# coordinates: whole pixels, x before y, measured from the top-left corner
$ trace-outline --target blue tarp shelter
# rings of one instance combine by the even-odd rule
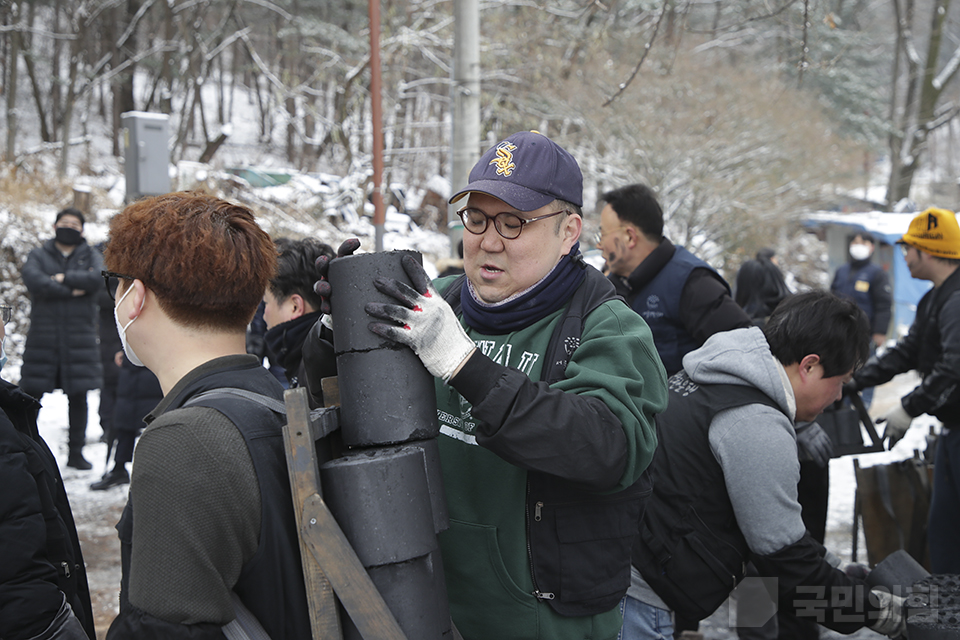
[[[894,306],[891,334],[894,339],[904,335],[914,319],[917,304],[922,296],[932,285],[929,281],[912,278],[901,251],[894,245],[907,230],[916,213],[891,213],[874,211],[861,213],[818,212],[805,215],[802,222],[808,230],[815,232],[828,243],[828,263],[831,279],[837,268],[849,259],[847,252],[849,241],[858,231],[867,231],[877,239],[878,245],[873,258],[889,274],[893,290]]]

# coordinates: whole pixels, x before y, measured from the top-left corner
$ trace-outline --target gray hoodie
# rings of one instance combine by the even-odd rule
[[[763,391],[781,407],[781,412],[767,405],[750,404],[716,413],[708,432],[711,448],[723,471],[726,486],[739,526],[752,553],[768,555],[799,541],[805,532],[796,490],[800,471],[794,426],[796,408],[794,394],[785,370],[772,354],[761,329],[753,327],[718,333],[709,338],[701,348],[685,355],[682,366],[692,381],[702,384],[729,384],[751,386]],[[669,609],[634,569],[628,595],[648,604],[664,609]]]

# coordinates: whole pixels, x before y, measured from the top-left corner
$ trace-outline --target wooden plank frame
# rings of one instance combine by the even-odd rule
[[[312,423],[305,387],[287,390],[284,395],[288,421],[283,430],[294,509],[299,533],[301,557],[310,613],[313,640],[330,640],[343,638],[337,603],[338,599],[363,637],[368,640],[407,640],[401,629],[324,502],[322,497],[318,462],[315,445],[315,433],[331,431],[331,424],[317,425]],[[332,408],[319,413],[318,421],[338,420],[337,410]]]

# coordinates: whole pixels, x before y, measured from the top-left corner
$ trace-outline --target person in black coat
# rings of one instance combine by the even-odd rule
[[[64,209],[58,213],[54,227],[56,236],[30,252],[22,271],[22,276],[32,301],[31,321],[24,352],[20,384],[23,391],[40,400],[44,394],[59,388],[67,395],[69,404],[69,453],[66,466],[88,471],[93,466],[82,456],[87,422],[87,391],[100,388],[103,373],[98,342],[97,303],[99,292],[104,286],[101,274],[103,258],[83,238],[84,215],[76,209]]]
[[[871,323],[872,336],[871,355],[886,342],[887,334],[892,316],[893,295],[889,277],[880,264],[872,261],[876,245],[874,236],[864,231],[860,231],[850,238],[848,247],[849,261],[838,268],[831,284],[831,291],[838,295],[850,298],[865,312]],[[862,402],[868,409],[871,405],[874,392],[872,387],[861,391]]]
[[[762,328],[765,322],[779,302],[791,293],[779,268],[773,260],[773,255],[768,248],[758,253],[756,258],[743,263],[737,273],[734,298],[755,325]]]
[[[116,353],[114,366],[118,366],[120,372],[116,389],[116,397],[111,420],[116,447],[114,451],[114,466],[98,481],[90,485],[91,490],[105,490],[111,487],[129,483],[130,477],[125,464],[132,462],[135,440],[144,426],[143,418],[159,404],[163,397],[163,392],[155,375],[148,368],[135,366],[121,350]]]
[[[0,527],[0,546],[3,550],[0,565],[0,638],[11,640],[34,638],[65,640],[93,640],[96,636],[85,569],[75,524],[55,458],[39,434],[36,421],[40,403],[9,382],[0,380]],[[0,341],[5,334],[0,323]]]
[[[101,440],[111,446],[116,438],[113,428],[113,418],[120,367],[115,361],[117,352],[121,351],[122,347],[114,317],[114,303],[109,291],[104,286],[98,295],[99,319],[99,341],[101,362],[103,370],[102,386],[100,388],[99,416],[102,432]],[[100,243],[96,248],[102,254],[104,243]]]
[[[270,360],[283,366],[290,388],[305,386],[304,369],[302,362],[302,350],[308,334],[322,316],[320,311],[321,297],[314,291],[313,284],[321,278],[315,262],[321,255],[331,259],[335,254],[331,246],[311,238],[296,240],[280,239],[276,241],[278,252],[277,270],[264,294],[264,306],[263,319],[266,324],[265,340]]]
[[[797,492],[798,501],[802,508],[801,517],[810,534],[820,543],[824,542],[828,506],[830,443],[829,438],[816,421],[797,423],[796,428],[800,475]],[[736,275],[735,300],[750,317],[753,323],[762,329],[778,304],[792,294],[776,261],[776,254],[771,248],[759,250],[755,258],[744,262]],[[801,619],[787,610],[780,610],[763,625],[755,627],[745,626],[736,628],[740,640],[763,640],[781,638],[795,640],[816,639],[819,634],[818,625],[811,621]],[[752,596],[737,599],[738,618],[744,619],[756,601]],[[751,562],[747,568],[747,575],[754,578],[759,575]],[[745,585],[743,593],[753,589],[763,589],[756,583]]]

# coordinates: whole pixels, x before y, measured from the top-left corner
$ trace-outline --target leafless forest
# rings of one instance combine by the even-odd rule
[[[657,188],[668,215],[668,235],[724,268],[734,267],[762,245],[787,243],[800,212],[844,205],[890,208],[904,196],[953,208],[957,199],[954,119],[957,113],[960,26],[949,0],[489,0],[480,4],[482,80],[480,148],[518,129],[540,129],[574,151],[584,168],[588,206],[600,190],[640,180]],[[364,176],[370,173],[369,26],[366,2],[297,0],[0,0],[0,82],[3,192],[18,193],[26,181],[104,171],[92,147],[123,161],[119,114],[133,109],[171,115],[171,158],[211,164],[276,161],[302,171]],[[453,2],[433,0],[386,0],[381,4],[385,179],[415,189],[449,172],[451,59],[453,48]],[[850,191],[880,183],[882,197],[851,204]],[[797,247],[795,261],[817,260]]]

